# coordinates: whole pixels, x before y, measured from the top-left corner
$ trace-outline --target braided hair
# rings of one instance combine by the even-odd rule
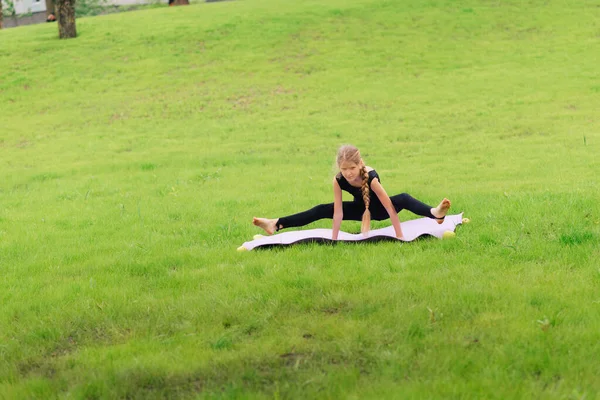
[[[361,231],[365,236],[370,229],[371,215],[369,208],[370,204],[370,189],[368,180],[369,176],[359,151],[355,146],[349,145],[344,145],[339,148],[337,156],[337,163],[338,167],[344,162],[351,162],[360,165],[360,173],[362,177],[362,184],[361,189],[364,205],[365,203],[365,210],[362,217]]]
[[[362,183],[361,190],[363,199],[365,206],[365,211],[362,217],[361,231],[365,236],[370,229],[371,216],[369,208],[370,204],[370,190],[368,182],[369,175],[363,162],[360,172],[362,177]]]

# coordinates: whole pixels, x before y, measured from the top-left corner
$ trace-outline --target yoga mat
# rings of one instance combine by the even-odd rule
[[[400,240],[396,238],[393,226],[378,229],[369,231],[367,237],[361,233],[352,234],[341,231],[339,233],[337,241],[348,242],[372,242],[384,240],[391,241],[410,242],[424,236],[431,236],[439,238],[454,236],[455,227],[463,223],[463,213],[454,215],[447,215],[443,223],[439,225],[435,220],[428,218],[423,218],[402,222],[401,226],[404,238]],[[251,250],[258,248],[267,248],[275,246],[284,246],[302,243],[333,243],[332,236],[332,229],[312,229],[310,230],[288,231],[269,236],[263,236],[251,241],[246,242],[237,249],[240,251]]]

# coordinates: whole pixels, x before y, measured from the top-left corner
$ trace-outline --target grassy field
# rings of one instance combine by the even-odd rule
[[[600,73],[600,10],[596,1],[528,0],[428,0],[327,0],[246,0],[142,11],[78,20],[78,39],[59,41],[55,24],[0,30],[0,398],[150,399],[155,398],[313,398],[593,399],[600,397],[600,187]],[[435,205],[444,195],[473,222],[458,229],[456,240],[426,240],[410,243],[314,245],[241,253],[234,250],[260,231],[250,223],[252,216],[278,217],[332,200],[331,181],[336,148],[345,142],[357,145],[390,194],[406,192]],[[360,223],[344,222],[342,230],[358,232]],[[309,227],[331,227],[331,221],[321,221]],[[402,211],[401,221],[415,217]]]

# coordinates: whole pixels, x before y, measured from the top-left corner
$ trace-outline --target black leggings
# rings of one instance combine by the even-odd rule
[[[277,230],[294,227],[300,227],[321,219],[332,219],[334,211],[334,203],[319,205],[306,211],[277,219]],[[406,193],[401,194],[390,197],[396,212],[406,209],[418,215],[431,218],[435,218],[431,213],[431,206],[421,202]],[[343,211],[343,220],[348,220],[361,221],[365,208],[364,203],[357,201],[346,201],[342,203]],[[381,221],[389,218],[389,214],[379,202],[370,206],[371,218],[373,220]]]

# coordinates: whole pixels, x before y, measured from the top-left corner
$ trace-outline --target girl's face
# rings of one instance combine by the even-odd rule
[[[361,179],[360,174],[361,165],[353,162],[347,161],[342,161],[339,166],[340,171],[344,177],[348,182],[352,182]]]

